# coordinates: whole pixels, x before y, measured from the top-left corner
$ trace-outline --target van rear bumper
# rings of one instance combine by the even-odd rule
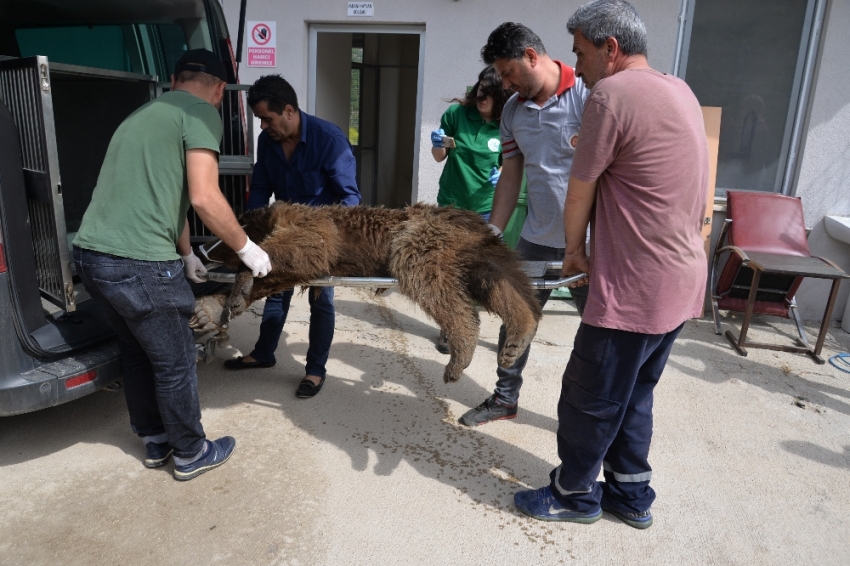
[[[120,356],[116,339],[110,341],[72,356],[41,365],[36,368],[17,375],[0,376],[0,417],[19,414],[55,406],[84,396],[100,389],[118,380],[121,376]]]

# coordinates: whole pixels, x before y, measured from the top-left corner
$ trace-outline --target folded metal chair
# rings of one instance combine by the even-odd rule
[[[746,346],[791,352],[807,353],[819,364],[825,363],[820,355],[841,279],[849,276],[829,260],[811,256],[808,245],[801,202],[799,198],[768,193],[727,191],[727,219],[722,229],[711,267],[712,306],[716,334],[722,333],[718,310],[743,312],[744,316],[740,333],[737,338],[728,330],[725,335],[737,352],[743,356],[747,355]],[[831,279],[833,283],[815,347],[810,346],[798,313],[794,297],[804,277]],[[746,338],[753,313],[794,318],[799,336],[796,347],[749,342]],[[718,276],[718,260],[728,251],[728,257]]]

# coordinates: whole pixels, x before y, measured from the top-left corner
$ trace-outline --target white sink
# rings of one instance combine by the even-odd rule
[[[850,217],[832,216],[827,215],[824,219],[824,223],[826,231],[831,237],[839,241],[850,244]],[[850,301],[848,301],[842,320],[841,327],[844,331],[850,333]]]
[[[831,237],[842,242],[850,243],[850,217],[834,216],[828,216],[830,215],[824,217],[824,223],[826,231]]]

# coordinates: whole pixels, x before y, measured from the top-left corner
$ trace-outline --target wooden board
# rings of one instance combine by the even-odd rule
[[[709,257],[711,245],[712,223],[716,182],[719,140],[722,108],[718,107],[701,107],[703,115],[709,154],[709,175],[707,196],[704,221],[702,233],[707,260],[710,264],[711,258]],[[712,291],[708,289],[708,295]]]
[[[709,253],[713,211],[716,181],[721,114],[722,108],[718,107],[701,107],[703,114],[704,121],[709,153],[709,175],[708,188],[705,217],[702,234],[705,241],[705,250],[707,255]]]

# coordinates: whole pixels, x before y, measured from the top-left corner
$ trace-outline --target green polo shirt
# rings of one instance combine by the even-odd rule
[[[448,156],[440,179],[437,201],[440,206],[454,205],[458,208],[469,210],[480,213],[489,212],[492,208],[494,188],[489,180],[491,168],[501,166],[501,154],[500,131],[498,122],[484,122],[476,108],[455,104],[448,108],[441,118],[441,128],[456,141],[456,147],[448,149]]]
[[[223,130],[223,126],[218,112],[211,104],[185,91],[169,91],[138,109],[119,126],[111,139],[92,198],[73,244],[78,247],[127,258],[148,261],[169,261],[178,259],[176,243],[184,227],[189,206],[185,153],[191,149],[208,149],[218,153]]]

